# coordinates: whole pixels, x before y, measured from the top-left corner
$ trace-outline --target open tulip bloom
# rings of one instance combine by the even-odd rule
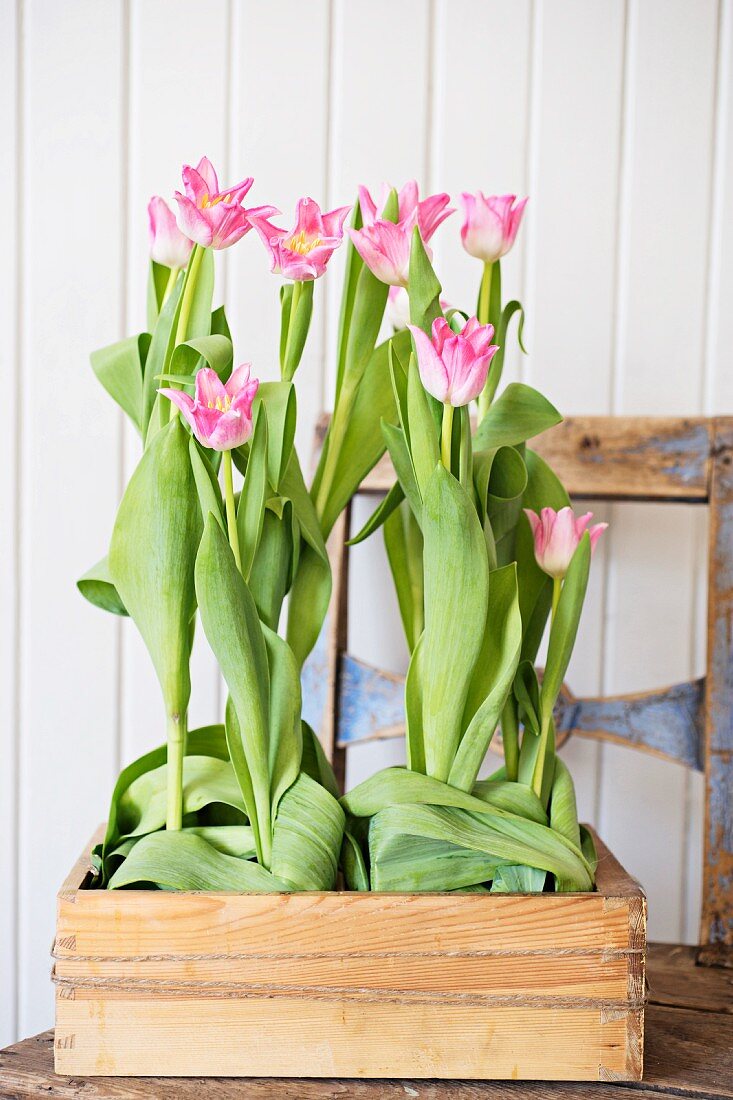
[[[527,442],[559,421],[559,414],[535,389],[515,383],[498,392],[509,318],[522,307],[501,301],[498,263],[515,239],[524,205],[464,195],[464,246],[484,261],[477,312],[446,307],[428,242],[451,212],[446,193],[420,200],[416,182],[384,190],[377,201],[361,186],[346,241],[343,301],[336,345],[337,396],[313,481],[307,488],[296,446],[295,376],[306,346],[314,307],[313,287],[344,240],[345,205],[325,214],[314,199],[301,198],[292,229],[273,224],[274,206],[244,207],[253,179],[222,189],[210,160],[184,167],[176,222],[165,199],[154,197],[149,208],[151,267],[147,330],[92,354],[96,376],[129,418],[140,437],[141,454],[119,507],[107,554],[77,584],[91,604],[133,620],[150,654],[161,689],[165,742],[124,769],[114,789],[105,839],[94,851],[95,887],[269,892],[334,889],[340,868],[348,888],[362,890],[590,890],[594,884],[593,842],[578,824],[571,778],[555,751],[553,714],[575,639],[594,545],[606,525],[573,516],[564,488]],[[301,716],[301,671],[323,629],[332,589],[326,542],[341,512],[386,448],[398,477],[356,542],[382,527],[411,658],[405,688],[407,768],[386,768],[343,796],[316,734]],[[280,278],[281,332],[269,362],[238,366],[224,310],[213,308],[213,252],[240,242],[255,227]],[[229,689],[224,712],[201,729],[188,729],[192,639],[198,619]],[[496,729],[502,733],[505,764],[487,780],[477,779]],[[390,286],[393,335],[380,342]],[[534,664],[544,632],[549,643],[542,677]],[[260,382],[252,373],[271,378],[279,350],[280,379]]]

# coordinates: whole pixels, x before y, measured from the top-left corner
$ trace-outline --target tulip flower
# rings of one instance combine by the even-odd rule
[[[543,508],[539,517],[532,509],[524,509],[533,532],[535,558],[540,568],[546,573],[557,580],[564,578],[576,549],[584,533],[588,530],[592,552],[603,532],[608,527],[608,523],[600,523],[588,527],[594,513],[590,512],[576,518],[571,507],[565,507],[557,511],[549,507]]]
[[[526,204],[528,200],[524,198],[514,205],[516,201],[516,195],[491,196],[487,197],[479,190],[475,195],[470,193],[461,193],[460,200],[464,214],[464,221],[461,231],[462,244],[469,254],[490,264],[496,262],[510,250],[516,238]]]
[[[177,270],[186,266],[194,243],[178,229],[175,215],[162,197],[153,195],[148,205],[150,254],[153,261],[168,268]]]
[[[267,218],[251,216],[250,220],[270,253],[272,266],[270,270],[294,281],[307,281],[316,279],[322,276],[333,253],[342,243],[344,221],[351,207],[338,208],[328,213],[322,213],[317,202],[309,198],[301,198],[297,205],[296,223],[293,229],[288,231],[272,224]]]
[[[404,185],[398,195],[398,223],[404,223],[411,228],[417,223],[424,243],[427,244],[440,224],[454,212],[453,208],[446,209],[450,199],[448,193],[439,193],[420,201],[417,182],[413,179]],[[361,184],[358,189],[363,226],[369,227],[379,220],[383,220],[383,211],[391,190],[390,184],[383,184],[378,207],[367,188]]]
[[[175,191],[175,198],[178,204],[178,226],[189,239],[205,248],[224,249],[239,241],[251,228],[251,217],[265,217],[279,213],[276,208],[268,206],[246,209],[241,205],[253,183],[253,178],[249,177],[229,188],[220,190],[217,175],[209,159],[204,156],[195,168],[185,164],[182,173],[185,194]]]
[[[244,364],[233,372],[226,384],[222,383],[216,372],[208,368],[199,369],[195,379],[195,398],[181,390],[165,388],[158,390],[176,405],[191,427],[194,434],[202,445],[218,451],[228,451],[241,446],[250,438],[253,429],[252,405],[259,386],[258,379],[250,379],[250,364]]]
[[[494,333],[493,325],[480,325],[475,317],[471,318],[459,333],[454,333],[444,317],[434,319],[432,327],[432,339],[416,326],[408,325],[414,339],[420,376],[424,387],[436,399],[453,407],[462,407],[477,398],[485,383],[490,363],[498,348],[491,343]]]

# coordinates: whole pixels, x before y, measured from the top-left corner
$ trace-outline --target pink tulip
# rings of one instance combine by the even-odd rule
[[[402,223],[398,224],[387,221],[376,221],[360,230],[347,229],[357,251],[366,265],[379,280],[392,286],[408,287],[412,227]]]
[[[403,186],[398,195],[398,223],[409,224],[410,230],[417,222],[423,242],[427,244],[440,224],[455,210],[446,208],[450,200],[448,193],[439,193],[420,201],[417,181],[411,180]],[[383,214],[391,189],[390,185],[386,183],[382,185],[378,207],[366,187],[360,185],[358,189],[363,226],[368,227],[383,219]]]
[[[209,159],[204,156],[195,168],[184,164],[182,175],[185,193],[176,192],[175,197],[179,207],[178,226],[189,239],[202,246],[221,249],[231,246],[242,238],[251,228],[250,218],[256,216],[268,216],[279,213],[276,208],[267,206],[247,210],[241,205],[253,183],[253,178],[249,177],[229,188],[220,191],[217,175]]]
[[[484,387],[490,363],[499,348],[491,343],[494,333],[493,325],[480,325],[476,317],[470,319],[459,334],[454,333],[445,319],[440,317],[434,320],[432,327],[432,340],[419,328],[413,325],[408,326],[413,336],[421,380],[426,390],[439,401],[457,408],[466,405],[478,397]]]
[[[590,511],[576,519],[572,509],[566,506],[556,512],[553,508],[543,508],[540,516],[530,509],[524,510],[533,531],[535,556],[538,565],[544,572],[555,578],[563,578],[566,574],[575,551],[584,533],[588,529],[592,552],[602,533],[607,527],[608,523],[598,523],[589,528],[588,525],[594,514]]]
[[[408,326],[410,319],[409,297],[406,288],[399,286],[390,286],[385,314],[387,321],[395,331],[404,330]],[[451,306],[446,298],[441,297],[439,301],[444,314]]]
[[[486,197],[480,190],[476,194],[464,193],[459,197],[464,213],[464,221],[461,231],[463,246],[469,254],[482,260],[486,263],[492,263],[498,260],[510,250],[514,243],[528,198],[523,199],[514,205],[517,197],[513,195],[493,196]]]
[[[253,429],[252,405],[259,386],[258,379],[250,379],[250,364],[243,364],[234,371],[227,382],[223,384],[214,370],[205,367],[197,372],[195,382],[195,399],[181,390],[165,388],[158,390],[176,405],[191,427],[197,439],[205,446],[218,451],[228,451],[242,445],[250,438]]]
[[[265,218],[252,216],[250,220],[270,252],[272,264],[271,270],[295,281],[307,281],[316,279],[322,276],[333,253],[342,243],[344,221],[351,207],[338,208],[328,213],[322,213],[318,204],[311,198],[301,198],[297,205],[296,226],[290,231],[277,227]]]
[[[186,266],[193,245],[192,241],[181,232],[177,225],[175,216],[164,199],[159,196],[153,196],[148,205],[150,252],[151,257],[156,263],[171,268],[181,268]]]

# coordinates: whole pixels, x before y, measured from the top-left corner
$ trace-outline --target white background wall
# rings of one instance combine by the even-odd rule
[[[253,200],[290,210],[298,194],[309,193],[329,207],[352,201],[357,183],[418,177],[424,188],[531,194],[519,245],[505,264],[506,285],[527,304],[529,357],[509,356],[508,374],[540,386],[566,413],[705,413],[733,411],[730,347],[733,343],[733,1],[720,0],[205,0],[0,0],[0,140],[4,158],[0,307],[3,405],[0,459],[0,1045],[51,1024],[52,1002],[48,973],[56,888],[104,812],[119,766],[162,740],[161,706],[147,657],[131,626],[89,607],[75,591],[74,579],[104,552],[122,486],[137,458],[137,444],[88,368],[88,351],[144,326],[147,198],[177,187],[179,165],[208,153],[227,182],[254,174]],[[577,694],[652,688],[702,671],[704,521],[683,507],[613,509],[611,531],[593,565],[592,595],[569,681]],[[653,937],[694,940],[698,913],[701,783],[678,767],[588,742],[571,744],[567,755],[579,785],[581,810],[649,890]],[[226,296],[240,360],[250,358],[263,378],[276,375],[277,289],[254,234],[222,258],[220,292]],[[365,659],[401,670],[405,657],[380,543],[353,552],[351,649]],[[299,378],[300,445],[307,448],[314,416],[329,401],[339,278],[335,269],[317,289],[317,318]],[[459,248],[457,215],[439,231],[435,248],[450,301],[471,304],[480,272]],[[221,700],[214,666],[203,651],[197,655],[192,720],[211,720]],[[361,774],[399,756],[399,745],[354,749],[351,767]]]

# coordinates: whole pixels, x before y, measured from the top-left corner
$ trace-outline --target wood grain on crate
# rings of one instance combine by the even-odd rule
[[[102,892],[80,889],[87,870],[82,859],[59,893],[55,967],[57,990],[56,1060],[60,1072],[91,1074],[379,1076],[595,1079],[638,1078],[641,1072],[644,986],[645,900],[640,889],[601,844],[597,894],[494,895],[313,893],[284,895],[182,894],[142,891]]]
[[[0,1097],[26,1098],[49,1095],[61,1100],[136,1100],[144,1098],[191,1100],[210,1093],[225,1100],[360,1100],[449,1100],[489,1100],[500,1097],[535,1100],[579,1100],[590,1095],[587,1083],[535,1083],[398,1080],[363,1081],[283,1079],[196,1079],[152,1077],[132,1079],[101,1077],[84,1079],[58,1076],[53,1071],[53,1032],[48,1032],[0,1052]],[[664,944],[648,946],[649,1003],[646,1010],[645,1083],[596,1083],[591,1093],[595,1100],[658,1100],[664,1096],[730,1099],[733,1095],[733,1045],[730,1040],[733,1023],[733,982],[729,970],[695,966],[695,948]]]

